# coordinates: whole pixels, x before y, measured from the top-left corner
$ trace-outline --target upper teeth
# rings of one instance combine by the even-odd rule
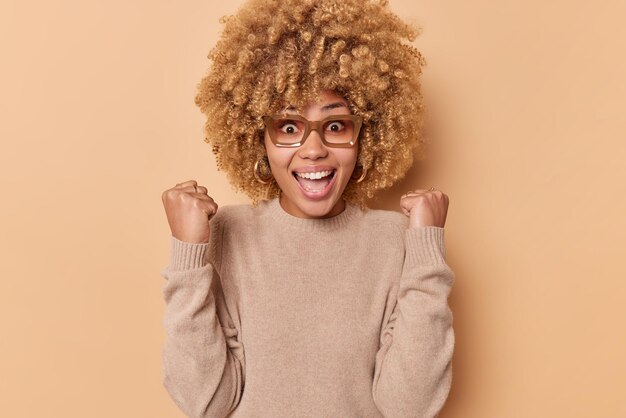
[[[297,175],[304,178],[311,179],[319,179],[323,177],[325,177],[331,174],[333,170],[326,170],[328,171],[314,172],[305,172],[299,173],[301,172],[296,172],[296,176]]]

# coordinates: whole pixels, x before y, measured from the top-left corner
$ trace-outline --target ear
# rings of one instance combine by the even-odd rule
[[[263,149],[267,148],[265,146],[265,131],[264,129],[259,131],[258,138],[260,144],[263,148]]]

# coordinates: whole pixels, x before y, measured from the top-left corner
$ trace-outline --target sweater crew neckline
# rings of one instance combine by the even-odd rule
[[[268,215],[279,224],[290,227],[307,231],[330,231],[345,228],[354,219],[359,215],[360,211],[356,205],[346,202],[344,210],[339,214],[333,217],[327,218],[303,218],[297,217],[286,212],[282,207],[277,197],[263,202],[267,209]]]

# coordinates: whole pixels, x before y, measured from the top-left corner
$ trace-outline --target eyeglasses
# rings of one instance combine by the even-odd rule
[[[263,117],[264,124],[274,145],[278,147],[299,147],[304,143],[312,131],[317,131],[325,145],[329,147],[341,147],[346,148],[354,146],[357,140],[362,123],[362,117],[355,115],[333,115],[318,121],[310,121],[299,115],[295,115],[281,114],[283,115],[267,116]]]

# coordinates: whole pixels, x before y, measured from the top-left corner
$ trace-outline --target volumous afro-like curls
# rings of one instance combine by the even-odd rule
[[[275,182],[265,185],[258,182],[253,175],[253,168],[256,161],[265,155],[263,140],[264,128],[262,117],[276,112],[287,103],[299,107],[316,100],[321,90],[329,89],[346,98],[353,113],[364,118],[359,140],[358,164],[368,170],[365,179],[360,184],[351,179],[344,192],[344,199],[361,206],[379,190],[390,186],[403,177],[412,164],[414,151],[422,147],[423,107],[419,76],[425,62],[421,54],[411,43],[419,33],[419,29],[407,24],[389,10],[387,1],[355,0],[249,0],[236,14],[220,19],[224,26],[221,37],[208,56],[214,63],[199,84],[195,103],[207,117],[205,142],[212,144],[218,169],[225,171],[232,185],[249,196],[256,206],[260,198],[278,197],[280,190]]]

